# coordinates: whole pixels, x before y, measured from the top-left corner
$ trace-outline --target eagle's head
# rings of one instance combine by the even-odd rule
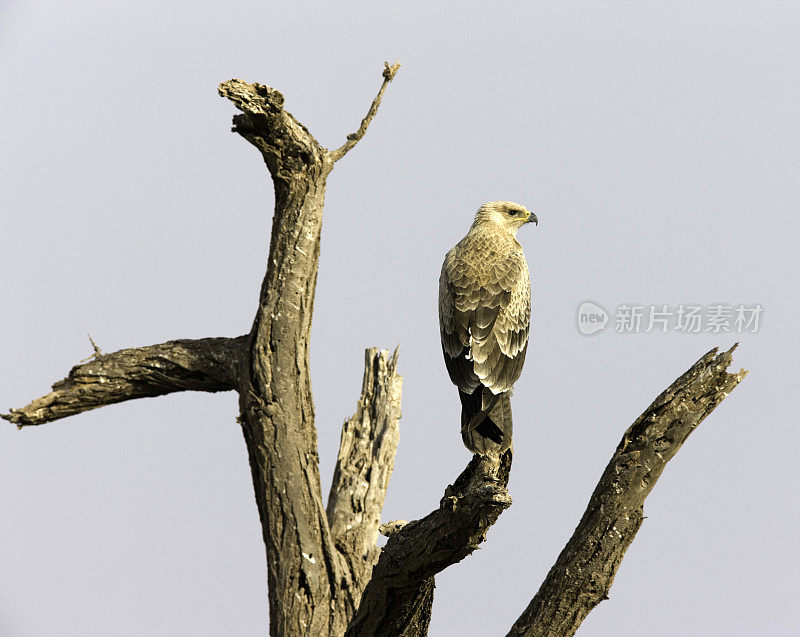
[[[511,234],[516,235],[517,230],[525,223],[533,222],[538,225],[538,220],[535,214],[519,204],[508,201],[492,201],[484,204],[480,207],[476,215],[474,225],[489,223],[493,224],[502,228]]]

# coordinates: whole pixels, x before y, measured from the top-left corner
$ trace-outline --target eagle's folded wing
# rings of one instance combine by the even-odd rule
[[[520,375],[527,347],[530,315],[530,293],[528,269],[522,254],[515,254],[503,262],[474,267],[482,262],[478,255],[458,255],[454,249],[446,256],[440,279],[439,311],[441,336],[446,365],[452,381],[464,392],[470,394],[481,384],[496,394],[508,391]]]

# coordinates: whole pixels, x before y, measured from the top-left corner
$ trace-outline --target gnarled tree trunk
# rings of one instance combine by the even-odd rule
[[[362,390],[355,415],[344,424],[336,469],[326,511],[321,492],[314,411],[309,378],[309,339],[317,272],[326,179],[336,163],[363,138],[386,90],[400,66],[386,64],[381,86],[358,130],[337,150],[326,150],[284,107],[281,93],[267,86],[232,80],[220,84],[220,94],[231,100],[242,113],[234,117],[234,129],[261,152],[275,185],[275,207],[267,268],[252,329],[241,337],[175,341],[102,355],[98,350],[93,360],[77,366],[46,395],[1,417],[22,427],[37,425],[117,402],[179,391],[239,391],[240,421],[247,447],[267,555],[271,635],[278,636],[311,635],[425,635],[431,616],[435,574],[466,557],[484,540],[486,531],[512,502],[507,490],[512,454],[477,456],[446,490],[438,508],[419,521],[379,524],[397,445],[402,381],[397,372],[397,353],[367,349]],[[641,524],[643,503],[665,466],[693,430],[742,379],[746,373],[728,374],[732,350],[724,353],[708,352],[669,388],[628,428],[597,486],[581,522],[536,595],[512,627],[510,635],[572,635],[592,608],[605,598],[621,560]],[[382,550],[375,545],[379,529],[390,538]]]

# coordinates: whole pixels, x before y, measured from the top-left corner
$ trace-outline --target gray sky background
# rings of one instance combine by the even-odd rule
[[[624,430],[658,393],[710,348],[741,342],[734,364],[752,373],[706,421],[671,462],[645,506],[646,520],[622,564],[610,595],[582,625],[585,635],[797,635],[798,425],[792,383],[798,351],[797,239],[800,204],[800,5],[758,3],[370,4],[4,3],[0,3],[0,211],[0,407],[5,410],[39,396],[91,351],[87,331],[105,352],[178,338],[237,335],[249,330],[265,265],[274,194],[258,152],[229,130],[233,106],[215,94],[218,83],[233,77],[269,84],[286,94],[286,107],[328,147],[338,146],[358,125],[379,85],[384,59],[404,63],[366,137],[329,177],[312,346],[312,368],[324,489],[330,482],[342,420],[356,408],[365,346],[400,347],[404,388],[401,442],[383,519],[414,519],[429,512],[469,459],[458,432],[459,401],[441,360],[436,314],[437,282],[442,256],[466,231],[480,202],[501,198],[522,202],[538,214],[540,225],[520,232],[533,275],[534,311],[531,348],[513,400],[516,425],[511,507],[492,528],[483,549],[438,577],[431,635],[503,635],[531,598],[580,518],[589,496]],[[265,635],[267,623],[265,560],[234,394],[178,394],[117,405],[22,432],[7,424],[0,428],[0,635],[7,637],[114,635]],[[761,327],[755,334],[614,333],[613,311],[624,304],[763,305]],[[612,312],[612,325],[590,338],[577,332],[576,309],[588,299]]]

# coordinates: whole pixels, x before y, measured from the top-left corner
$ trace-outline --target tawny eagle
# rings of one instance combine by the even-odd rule
[[[473,453],[502,453],[512,445],[512,424],[510,406],[510,393],[521,372],[527,350],[531,310],[530,276],[523,250],[515,235],[519,228],[527,222],[539,223],[537,217],[521,205],[506,201],[492,201],[481,206],[468,233],[446,256],[441,270],[439,296],[439,316],[442,347],[449,376],[458,389],[462,405],[461,430],[464,443]]]

